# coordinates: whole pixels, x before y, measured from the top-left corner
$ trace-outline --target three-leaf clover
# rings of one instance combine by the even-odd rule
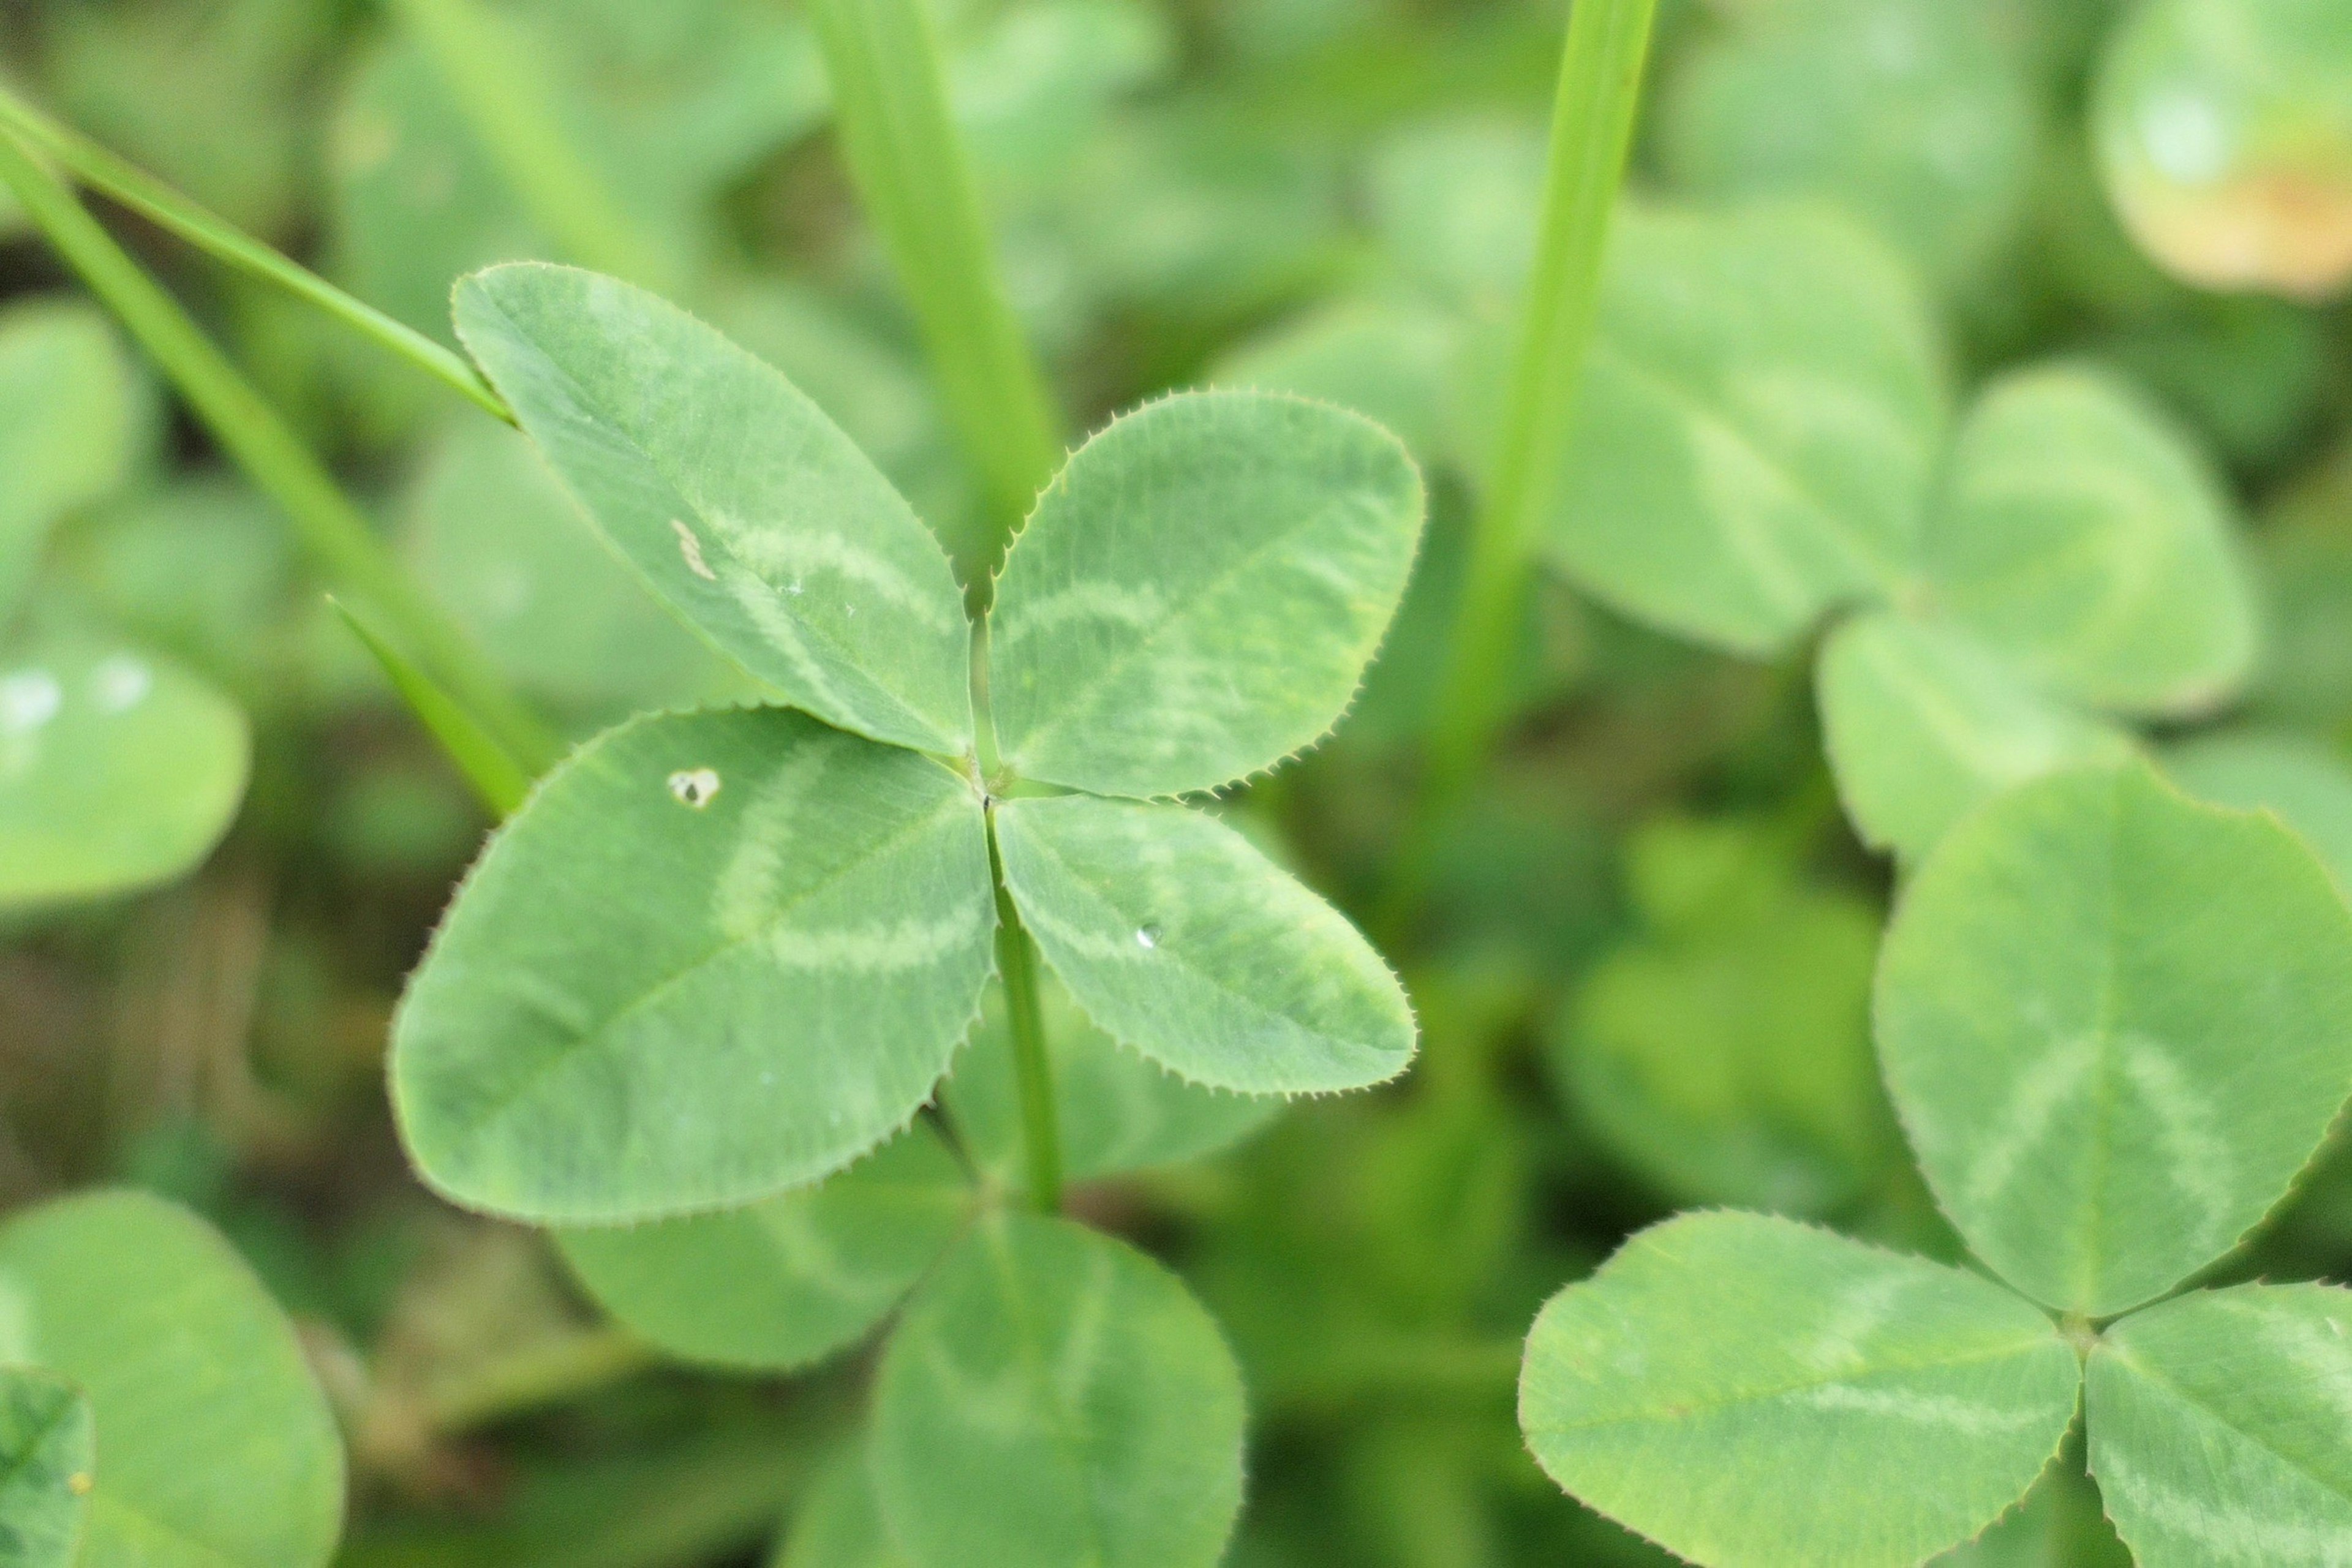
[[[1825,739],[1845,807],[1865,841],[1916,861],[1960,815],[2003,789],[2061,768],[2120,762],[2136,744],[2117,721],[2193,717],[2226,699],[2252,671],[2259,642],[2253,593],[2227,494],[2195,445],[2130,384],[2096,366],[2058,362],[1998,377],[1954,427],[1938,335],[1903,271],[1859,235],[1817,213],[1765,207],[1720,216],[1652,216],[1619,229],[1568,469],[1547,543],[1552,559],[1580,586],[1631,616],[1727,650],[1758,657],[1786,650],[1827,621],[1816,674]]]
[[[1521,1387],[1521,1425],[1544,1468],[1591,1505],[1697,1563],[1732,1567],[1914,1564],[1978,1533],[2019,1500],[2052,1460],[2084,1401],[2089,1462],[2119,1533],[2147,1568],[2339,1561],[2352,1541],[2352,1462],[2342,1441],[2343,1390],[2352,1379],[2352,1296],[2326,1287],[2256,1285],[2175,1294],[2231,1252],[2285,1194],[2352,1089],[2352,918],[2329,875],[2276,817],[2198,805],[2137,763],[2061,773],[2008,793],[1955,826],[1914,877],[1887,939],[1875,985],[1878,1047],[1890,1090],[1937,1203],[1992,1277],[1885,1252],[1786,1220],[1724,1212],[1684,1215],[1636,1237],[1592,1279],[1555,1297],[1530,1336]]]

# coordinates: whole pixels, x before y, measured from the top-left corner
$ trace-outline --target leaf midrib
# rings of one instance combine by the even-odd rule
[[[2317,1473],[2305,1460],[2282,1448],[2263,1435],[2233,1422],[2221,1406],[2147,1363],[2111,1339],[2102,1343],[2099,1353],[2106,1354],[2124,1369],[2168,1392],[2213,1424],[2269,1454],[2326,1491],[2352,1502],[2352,1488]]]
[[[950,794],[930,811],[914,818],[797,891],[755,929],[723,942],[677,970],[552,1052],[520,1081],[513,1091],[473,1121],[472,1130],[476,1135],[505,1120],[548,1079],[572,1062],[581,1051],[599,1047],[623,1023],[742,948],[773,939],[793,912],[864,867],[936,826],[942,817],[962,802]]]
[[[1275,1021],[1318,1039],[1384,1056],[1375,1044],[1357,1041],[1307,1026],[1243,993],[1188,958],[1181,946],[1163,946],[1156,950],[1213,990],[1236,1003],[1254,1016]],[[1048,854],[1069,879],[1118,916],[1123,927],[1135,918],[1074,870],[1069,861],[1040,833],[1030,836],[1042,852]],[[1135,809],[1191,813],[1189,807],[1153,803],[1109,803]],[[1159,1057],[1130,1042],[1122,1042],[1155,1061]],[[1007,803],[1008,809],[1018,803]],[[1276,868],[1277,874],[1288,876]]]
[[[1017,767],[1026,767],[1029,754],[1089,707],[1104,686],[1130,668],[1171,628],[1190,619],[1203,600],[1220,593],[1278,546],[1285,545],[1347,507],[1366,503],[1377,505],[1378,496],[1369,486],[1356,485],[1341,496],[1302,514],[1289,526],[1271,533],[1200,584],[1186,603],[1163,615],[1149,631],[1139,634],[1129,647],[1099,666],[1063,703],[1060,711],[1030,728],[1012,749],[1008,761]]]
[[[1809,479],[1775,454],[1761,439],[1707,397],[1704,391],[1639,356],[1634,351],[1619,345],[1604,331],[1595,335],[1590,353],[1607,359],[1651,386],[1694,422],[1721,431],[1755,459],[1759,467],[1776,475],[1796,499],[1823,525],[1821,531],[1865,568],[1881,597],[1889,599],[1902,576],[1902,566],[1866,542],[1866,537],[1850,525]],[[1927,517],[1927,499],[1922,496],[1916,508],[1919,521]],[[1783,553],[1782,564],[1790,564]]]
[[[514,339],[528,345],[530,352],[544,363],[582,407],[589,411],[625,448],[638,458],[696,516],[724,541],[724,531],[711,523],[709,509],[693,496],[680,479],[618,419],[602,399],[591,396],[568,367],[539,345],[501,302],[483,288],[477,296],[488,300]],[[914,722],[942,744],[940,754],[955,754],[968,742],[916,709],[908,700],[866,668],[826,628],[793,610],[780,600],[777,607],[806,633],[822,644],[839,667],[844,668],[897,708],[902,717]],[[741,659],[704,630],[698,617],[677,612],[698,635],[711,644],[720,656],[763,685],[774,686],[768,677],[743,666]],[[751,359],[761,373],[782,374],[754,356],[729,342],[728,349]],[[885,476],[882,482],[893,496],[908,505]],[[636,566],[635,555],[624,550],[634,569],[649,577],[643,567]],[[904,743],[870,735],[863,737],[885,744]],[[742,563],[730,544],[726,545],[729,555],[738,565]],[[929,537],[929,531],[919,516],[913,518],[918,527]],[[583,500],[579,503],[593,521],[595,510]],[[577,497],[567,479],[564,489]],[[968,620],[965,642],[970,643],[970,632]],[[755,572],[754,578],[769,586]],[[962,615],[960,601],[956,614]]]
[[[2024,1355],[2063,1342],[2038,1333],[2031,1340],[2021,1339],[2016,1344],[1958,1356],[1880,1363],[1853,1373],[1822,1375],[1760,1389],[1743,1390],[1722,1397],[1674,1406],[1663,1412],[1612,1415],[1582,1422],[1554,1423],[1527,1427],[1530,1435],[1567,1436],[1627,1425],[1669,1423],[1816,1389],[1892,1374],[1966,1367]]]

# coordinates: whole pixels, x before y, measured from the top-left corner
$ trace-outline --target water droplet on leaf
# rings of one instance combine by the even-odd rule
[[[1147,924],[1139,928],[1134,934],[1138,946],[1146,950],[1156,950],[1162,936],[1162,928],[1156,924]]]
[[[702,768],[676,772],[669,776],[667,783],[671,794],[681,803],[693,809],[699,810],[708,806],[722,787],[722,780],[713,769]]]

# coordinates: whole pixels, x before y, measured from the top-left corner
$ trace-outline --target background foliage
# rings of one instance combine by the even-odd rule
[[[1037,1282],[1039,1354],[1074,1314],[1119,1324],[1084,1414],[1126,1396],[1192,1430],[1141,1426],[1128,1458],[1194,1498],[1238,1492],[1243,1477],[1189,1473],[1202,1444],[1246,1427],[1236,1568],[1507,1568],[1668,1560],[1562,1495],[1524,1448],[1512,1414],[1522,1341],[1539,1307],[1644,1232],[1595,1289],[1698,1310],[1675,1266],[1722,1281],[1756,1238],[1727,1220],[1644,1230],[1687,1207],[1759,1209],[1948,1264],[1964,1257],[1897,1126],[1932,1008],[1881,1032],[1896,1096],[1882,1086],[1869,1030],[1870,984],[1899,865],[1913,866],[1973,804],[2057,763],[2143,752],[2208,800],[2279,809],[2340,880],[2352,879],[2352,458],[2342,309],[2326,301],[2352,259],[2352,153],[2296,99],[2344,97],[2341,20],[2313,32],[2313,6],[2115,0],[1671,0],[1664,8],[1573,452],[1544,554],[1589,590],[1540,584],[1498,696],[1506,741],[1490,775],[1434,846],[1421,920],[1387,917],[1527,275],[1563,7],[1548,0],[940,0],[952,103],[1019,325],[1079,432],[1176,386],[1261,384],[1363,408],[1402,435],[1427,475],[1433,520],[1397,619],[1348,723],[1179,830],[1216,834],[1238,921],[1279,865],[1370,929],[1401,971],[1423,1037],[1414,1071],[1391,1087],[1271,1112],[1264,1101],[1183,1089],[1088,1027],[1050,992],[1074,1206],[1096,1231],[1024,1215],[962,1228],[970,1198],[921,1125],[828,1189],[665,1229],[666,1273],[751,1247],[807,1291],[806,1318],[780,1323],[724,1272],[691,1322],[668,1321],[643,1256],[461,1212],[428,1195],[395,1142],[383,1058],[395,998],[487,826],[318,587],[271,506],[137,360],[15,213],[0,216],[0,1262],[67,1303],[133,1292],[55,1258],[37,1200],[104,1185],[73,1203],[129,1257],[185,1255],[188,1311],[247,1338],[257,1415],[320,1437],[306,1356],[349,1447],[346,1562],[360,1567],[890,1563],[863,1468],[872,1436],[938,1542],[962,1543],[958,1489],[1077,1484],[1025,1461],[1047,1445],[977,1425],[946,1463],[960,1304]],[[6,81],[376,306],[495,374],[534,374],[478,285],[452,327],[451,283],[501,259],[571,261],[637,281],[780,369],[873,459],[969,576],[988,560],[1004,477],[958,438],[968,395],[929,369],[923,311],[950,308],[891,274],[832,127],[830,87],[803,8],[782,0],[30,0],[0,12]],[[744,681],[605,553],[516,434],[311,311],[110,212],[116,231],[359,496],[379,534],[570,742]],[[2150,1368],[2209,1363],[2224,1344],[2252,1377],[2342,1308],[2291,1292],[2221,1293],[2135,1318],[2092,1364],[2093,1407],[2143,1412],[2116,1472],[2183,1465]],[[2284,158],[2309,200],[2216,168],[2181,195],[2197,140],[2150,109],[2180,58],[2235,63],[2289,36],[2284,75],[2247,69],[2231,89],[2259,176]],[[2331,1150],[2217,1282],[2352,1273],[2352,1158]],[[2077,1441],[2026,1506],[1952,1563],[2099,1564],[2118,1554]],[[984,1003],[944,1097],[985,1179],[1021,1181],[1001,1001]],[[923,745],[963,722],[960,652],[879,636],[908,674],[844,709],[876,739]],[[1142,737],[1053,761],[1039,777],[1166,795],[1224,780],[1315,737],[1313,718],[1225,738],[1199,777],[1150,772]],[[1939,1304],[1890,1355],[1979,1338],[2042,1377],[2059,1343],[1979,1280],[1916,1265]],[[90,1498],[86,1519],[44,1526],[99,1532],[110,1507],[188,1510],[191,1537],[330,1533],[332,1474],[289,1460],[267,1510],[208,1518],[202,1497]],[[0,1385],[0,1448],[69,1472],[89,1417],[51,1380]],[[1964,878],[2028,877],[1997,844],[1921,888],[1895,959],[1967,947]],[[2334,1107],[2300,1089],[2215,1236],[2258,1215]],[[665,730],[703,725],[754,773],[782,716],[643,721],[597,744],[668,768]],[[573,867],[582,900],[625,880],[646,896],[625,913],[674,935],[697,868]],[[922,787],[878,746],[843,786],[845,845]],[[1991,1507],[2060,1443],[2041,1426],[1952,1488]],[[2201,1240],[2077,1301],[2134,1306],[2207,1261]],[[2005,1193],[1953,1214],[2021,1288],[2074,1266],[1998,1256]],[[1116,864],[1123,813],[1090,804],[1031,814]],[[821,1360],[929,1277],[889,1354]],[[1339,624],[1328,689],[1275,693],[1319,718],[1378,627]],[[1861,1284],[1895,1268],[1807,1229],[1814,1276]],[[1241,1384],[1156,1387],[1218,1331]],[[1094,910],[1073,860],[1034,854],[1039,897]],[[772,1157],[789,1142],[774,1107],[711,1089]],[[870,484],[830,498],[869,536],[904,522]],[[2110,1217],[2149,1246],[2173,1224],[2153,1185]],[[2273,1004],[2215,994],[2214,1058]],[[795,416],[775,384],[723,412],[745,431]],[[1106,1563],[1150,1563],[1156,1542],[1110,1521]],[[552,791],[541,809],[589,821],[628,808]],[[1585,1492],[1638,1523],[1640,1475]],[[696,589],[659,516],[646,559]],[[138,1395],[63,1366],[107,1415]],[[262,1324],[253,1279],[293,1317],[299,1342]],[[2009,985],[2031,952],[1955,986]],[[2219,965],[2235,924],[2198,911]],[[234,1256],[146,1196],[208,1219]]]

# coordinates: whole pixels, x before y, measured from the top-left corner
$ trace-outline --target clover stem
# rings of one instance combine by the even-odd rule
[[[992,805],[989,816],[989,845],[998,920],[996,937],[999,967],[1004,989],[1013,1053],[1032,1205],[1042,1213],[1055,1214],[1060,1211],[1063,1182],[1062,1161],[1051,1060],[1047,1052],[1038,987],[1035,953],[1005,884]]]
[[[421,593],[354,503],[238,370],[163,289],[138,266],[16,132],[0,125],[0,184],[13,191],[29,219],[153,359],[223,447],[289,518],[298,537],[328,578],[383,617],[446,683],[453,693],[533,773],[553,761],[559,745],[460,629]]]
[[[1538,247],[1486,500],[1475,521],[1429,740],[1424,775],[1383,907],[1381,924],[1392,931],[1409,922],[1425,893],[1440,840],[1502,728],[1523,623],[1534,532],[1554,500],[1596,318],[1607,232],[1630,148],[1657,0],[1580,0],[1570,14],[1553,122]]]
[[[806,12],[818,35],[834,90],[839,146],[867,213],[909,299],[940,382],[950,421],[985,487],[997,527],[982,561],[959,562],[967,572],[985,568],[1002,551],[1066,456],[1059,416],[1004,289],[970,162],[950,112],[937,35],[923,0],[811,0]]]
[[[0,124],[50,158],[74,180],[135,212],[221,261],[304,300],[437,379],[505,423],[515,423],[512,412],[465,359],[448,348],[362,302],[237,228],[97,142],[53,119],[0,84]]]

